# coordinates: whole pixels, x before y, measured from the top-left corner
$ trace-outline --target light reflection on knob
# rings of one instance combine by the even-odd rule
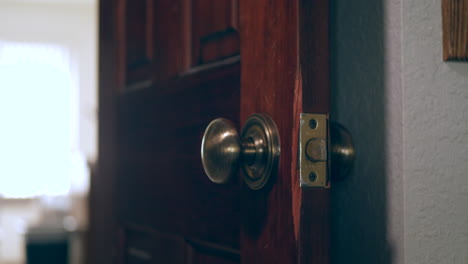
[[[202,161],[205,172],[212,182],[221,184],[227,182],[237,174],[239,167],[241,167],[244,173],[244,180],[249,187],[256,190],[262,188],[267,182],[272,174],[277,172],[280,150],[279,138],[276,126],[270,117],[264,114],[256,114],[249,117],[240,136],[232,122],[223,118],[218,118],[212,121],[206,129],[202,140],[201,153]]]

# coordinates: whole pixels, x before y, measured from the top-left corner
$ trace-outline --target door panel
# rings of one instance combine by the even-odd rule
[[[238,14],[238,2],[234,0],[198,0],[194,1],[180,0],[120,0],[119,5],[119,11],[123,18],[120,22],[124,24],[124,31],[118,27],[121,50],[125,54],[126,76],[126,84],[133,88],[149,87],[154,83],[163,82],[173,78],[196,66],[228,58],[239,54]]]
[[[128,229],[125,232],[125,249],[124,251],[126,255],[125,259],[125,263],[134,264],[145,264],[168,263],[181,264],[186,263],[186,256],[180,253],[186,251],[186,243],[182,238],[152,231],[148,231]]]
[[[199,264],[232,264],[240,262],[240,254],[238,250],[230,248],[220,247],[216,244],[206,243],[198,241],[188,241],[189,245],[189,251],[188,255],[191,262],[188,263]]]
[[[211,62],[228,57],[238,55],[240,48],[238,26],[238,0],[194,0],[192,3],[192,65],[197,65]]]
[[[163,82],[176,77],[188,69],[190,58],[190,29],[187,14],[189,6],[187,1],[179,0],[120,0],[110,4],[102,3],[105,8],[116,8],[117,16],[107,30],[113,30],[117,32],[116,42],[119,48],[118,56],[122,70],[122,76],[126,91],[131,90],[151,87],[153,84]]]
[[[135,78],[140,79],[149,79],[151,72],[151,68],[154,63],[154,47],[153,42],[154,38],[153,25],[154,11],[152,7],[154,1],[143,1],[132,1],[126,3],[125,11],[126,15],[125,24],[125,31],[122,32],[125,36],[126,49],[125,50],[127,67],[126,70],[130,80]],[[137,77],[139,72],[144,72],[144,76]]]
[[[224,186],[217,186],[211,183],[205,175],[199,158],[201,137],[208,122],[220,114],[238,121],[239,75],[239,68],[237,63],[222,67],[217,67],[182,77],[171,86],[163,87],[166,91],[154,87],[125,94],[118,99],[118,124],[117,131],[119,146],[118,172],[116,190],[117,196],[119,223],[130,223],[180,235],[226,244],[233,247],[238,247],[239,215],[237,194],[239,185],[234,182]]]
[[[240,74],[238,38],[225,37],[225,30],[231,32],[238,15],[233,1],[201,1],[147,0],[129,1],[101,1],[101,12],[108,15],[109,9],[113,10],[112,19],[101,17],[101,51],[115,46],[114,54],[102,53],[117,57],[115,65],[101,64],[101,103],[111,114],[101,117],[107,119],[112,116],[112,123],[107,123],[100,137],[113,137],[112,143],[103,139],[100,155],[108,158],[108,167],[100,167],[98,174],[107,176],[112,189],[107,200],[113,210],[107,218],[113,218],[114,225],[107,235],[116,238],[116,230],[120,230],[119,243],[109,247],[110,254],[104,263],[113,263],[112,259],[125,263],[214,263],[218,262],[235,263],[239,261],[239,183],[235,181],[223,186],[217,186],[211,183],[204,173],[200,160],[200,142],[205,128],[211,120],[221,115],[239,123],[239,96]],[[199,241],[217,250],[203,250],[186,241]],[[94,183],[95,189],[104,188],[104,182]],[[202,5],[213,5],[215,9],[201,9]],[[115,80],[112,85],[104,82],[109,78]],[[225,255],[221,249],[228,249],[232,252]],[[226,12],[215,12],[220,7]]]
[[[89,263],[240,263],[329,263],[328,232],[328,190],[300,190],[297,169],[298,122],[300,113],[306,110],[328,114],[328,14],[326,1],[174,0],[100,0],[99,164],[91,183]],[[278,174],[260,191],[249,190],[239,177],[223,185],[213,184],[205,175],[200,158],[200,148],[203,132],[211,120],[222,117],[232,120],[238,127],[253,113],[265,113],[271,116],[278,127],[282,149]]]

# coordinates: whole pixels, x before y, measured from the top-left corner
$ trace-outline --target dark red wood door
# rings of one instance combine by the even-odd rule
[[[298,115],[304,111],[328,114],[328,14],[326,1],[299,1],[277,0],[270,1],[230,0],[100,0],[99,162],[92,181],[90,206],[89,263],[298,263],[329,263],[328,234],[328,190],[300,190],[297,170]],[[208,123],[218,117],[228,118],[240,127],[250,114],[266,113],[273,118],[279,128],[282,152],[279,172],[268,189],[251,191],[238,179],[223,185],[213,184],[204,173],[200,157],[201,138]]]

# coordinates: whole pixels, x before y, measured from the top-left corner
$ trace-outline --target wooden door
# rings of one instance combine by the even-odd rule
[[[298,167],[298,138],[299,116],[301,112],[329,114],[328,64],[328,1],[280,0],[100,0],[99,97],[99,162],[91,182],[90,211],[89,263],[329,263],[329,198],[327,189],[300,189]],[[204,173],[200,159],[200,143],[205,128],[215,117],[226,117],[240,126],[253,113],[267,113],[275,121],[280,133],[281,151],[279,171],[269,188],[256,191],[249,190],[240,178],[224,185],[213,184]]]

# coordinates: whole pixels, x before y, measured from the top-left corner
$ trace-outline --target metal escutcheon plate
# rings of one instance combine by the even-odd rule
[[[254,114],[247,119],[241,134],[243,149],[243,161],[241,166],[244,173],[244,179],[247,185],[252,189],[257,190],[263,188],[272,175],[276,174],[279,166],[280,148],[280,142],[278,130],[273,120],[267,114]],[[247,152],[248,147],[245,146],[248,144],[255,149],[253,155]]]
[[[211,122],[206,129],[202,141],[201,152],[201,156],[204,169],[208,177],[212,182],[220,184],[227,182],[237,174],[239,166],[243,169],[245,182],[251,189],[258,190],[264,187],[273,174],[277,174],[280,152],[280,142],[276,125],[268,115],[264,114],[254,114],[248,118],[240,137],[237,132],[235,126],[231,121],[221,118],[216,119]]]

